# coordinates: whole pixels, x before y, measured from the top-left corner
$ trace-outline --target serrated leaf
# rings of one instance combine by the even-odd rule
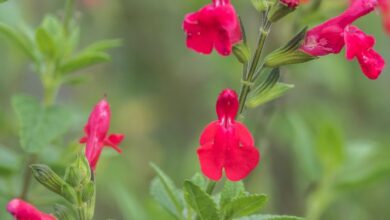
[[[178,211],[166,190],[165,191],[164,185],[158,177],[157,177],[153,179],[151,183],[150,192],[151,194],[157,202],[171,214],[176,217],[180,216],[180,212],[179,214]]]
[[[151,163],[151,166],[156,172],[160,181],[160,185],[159,186],[155,185],[157,184],[156,181],[154,187],[159,187],[154,189],[155,191],[156,189],[155,193],[157,193],[157,191],[161,191],[163,188],[164,194],[166,195],[164,198],[165,202],[167,201],[170,203],[169,208],[171,208],[171,204],[174,207],[175,211],[172,211],[173,214],[180,218],[183,209],[183,205],[178,193],[179,190],[176,187],[171,179],[158,167],[155,164]],[[166,203],[167,207],[169,206]],[[162,186],[162,189],[161,188],[160,186]]]
[[[18,117],[20,125],[20,140],[21,146],[27,153],[37,153],[43,148],[48,146],[51,142],[59,137],[67,131],[71,124],[71,114],[66,110],[58,106],[44,107],[38,103],[35,99],[25,96],[15,96],[12,100],[13,107]]]
[[[294,85],[282,83],[276,83],[269,91],[261,93],[260,95],[250,97],[250,98],[247,102],[247,107],[252,108],[253,108],[257,107],[266,103],[274,100],[280,97],[286,93],[288,91],[293,88],[294,88]]]
[[[35,53],[34,54],[35,49],[31,40],[24,34],[20,32],[5,24],[0,23],[0,33],[4,36],[16,46],[20,48],[25,54],[33,60],[36,61],[37,57]]]
[[[254,216],[249,216],[236,219],[238,220],[304,220],[304,218],[292,216],[284,215],[252,215]]]
[[[230,219],[249,215],[253,214],[260,210],[263,207],[267,200],[267,196],[263,195],[258,195],[254,194],[256,195],[251,195],[241,196],[234,199],[229,203],[223,211],[224,219]]]
[[[189,181],[185,181],[184,186],[184,197],[189,206],[197,213],[199,218],[203,220],[215,220],[219,219],[218,211],[215,203],[211,197],[210,195],[209,195],[197,185]]]
[[[54,40],[47,30],[46,31],[43,27],[39,27],[36,31],[35,36],[35,40],[37,45],[39,49],[46,57],[51,58],[54,56],[56,48],[55,47]]]
[[[65,74],[77,71],[99,63],[106,62],[110,60],[110,56],[107,54],[103,52],[85,52],[87,53],[82,53],[70,59],[62,64],[60,68],[60,71]]]
[[[244,185],[242,181],[236,182],[226,181],[222,190],[219,204],[221,210],[225,209],[226,205],[228,204],[234,199],[239,196],[244,194],[245,193],[245,189]]]

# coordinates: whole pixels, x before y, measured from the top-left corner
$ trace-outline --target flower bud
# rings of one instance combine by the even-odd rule
[[[87,202],[91,200],[94,196],[95,192],[95,184],[92,182],[90,182],[86,184],[83,188],[81,192],[81,198],[83,202]]]
[[[83,155],[78,155],[77,159],[76,160],[71,166],[67,168],[65,175],[65,181],[74,187],[77,187],[84,184],[90,180],[91,178],[91,170],[88,162],[85,156]]]
[[[39,182],[48,189],[60,195],[70,202],[75,203],[77,199],[76,198],[76,194],[74,189],[69,185],[60,177],[52,170],[48,166],[40,164],[33,164],[35,165],[31,165],[32,172],[37,181]]]
[[[302,51],[299,49],[304,39],[306,34],[307,28],[304,28],[283,47],[276,50],[272,52],[265,58],[265,67],[276,68],[284,65],[302,63],[318,58]]]
[[[243,44],[236,44],[233,48],[233,52],[235,56],[238,60],[239,62],[243,64],[247,63],[250,57],[250,52],[248,46],[246,44],[242,43]]]
[[[66,184],[62,178],[60,177],[52,170],[47,166],[42,164],[35,164],[30,166],[32,170],[33,175],[36,179],[39,182],[47,188],[52,191],[56,193],[61,195],[63,186],[66,185]]]
[[[295,10],[299,3],[299,1],[297,0],[280,0],[272,7],[269,14],[268,13],[268,18],[270,22],[275,22],[279,20]]]

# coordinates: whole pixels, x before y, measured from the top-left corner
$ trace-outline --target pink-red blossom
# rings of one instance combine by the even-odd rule
[[[90,165],[94,171],[102,151],[105,146],[110,147],[121,153],[121,150],[118,146],[125,136],[121,134],[113,134],[107,135],[109,129],[110,123],[110,119],[111,115],[109,103],[104,98],[96,105],[90,115],[87,123],[84,128],[84,130],[86,135],[80,139],[80,143],[86,143],[86,148],[85,153]]]
[[[349,25],[359,18],[369,13],[374,10],[377,4],[377,0],[355,0],[343,13],[315,27],[307,32],[307,35],[301,49],[305,52],[313,56],[322,56],[327,55],[332,53],[336,54],[339,53],[345,44],[344,39],[344,29]]]
[[[222,172],[224,171],[228,179],[232,181],[238,181],[246,177],[257,165],[260,159],[260,154],[256,147],[255,148],[253,137],[247,128],[241,123],[236,121],[235,118],[237,114],[239,105],[236,92],[234,90],[226,89],[219,95],[216,106],[216,111],[218,116],[218,120],[211,122],[203,131],[200,138],[200,146],[197,151],[201,167],[203,174],[212,180],[217,181],[222,177]]]
[[[13,199],[8,203],[7,207],[7,211],[13,216],[15,220],[55,220],[57,219],[53,216],[40,211],[37,209],[32,205],[20,199]]]
[[[291,8],[295,8],[299,5],[300,1],[298,0],[280,0],[280,2],[286,5]]]
[[[214,47],[218,53],[224,56],[230,55],[232,51],[232,46],[240,41],[242,37],[239,19],[234,8],[231,4],[229,0],[213,0],[213,3],[205,6],[198,11],[186,15],[183,24],[183,28],[186,34],[186,43],[187,47],[203,54],[210,54]]]
[[[365,34],[365,33],[355,26],[347,26],[345,31],[346,55],[347,59],[351,60],[356,57],[364,74],[370,79],[377,79],[381,73],[384,67],[385,63],[384,59],[376,52],[373,48],[375,41],[374,37]]]

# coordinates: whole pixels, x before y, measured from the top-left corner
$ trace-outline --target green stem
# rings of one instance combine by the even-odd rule
[[[32,173],[30,168],[29,166],[37,161],[37,156],[33,154],[31,154],[28,156],[27,165],[25,171],[22,188],[22,192],[21,193],[20,198],[24,200],[27,200],[29,188],[30,188],[31,181],[32,177]]]
[[[59,88],[57,84],[53,82],[52,84],[45,86],[44,87],[44,95],[43,102],[45,106],[49,106],[54,104],[58,93]]]
[[[240,115],[243,112],[247,98],[251,88],[250,84],[254,81],[255,77],[254,77],[256,72],[258,72],[258,67],[263,49],[270,30],[271,25],[267,20],[262,26],[260,29],[260,35],[258,41],[257,48],[251,62],[249,70],[246,78],[243,78],[243,81],[247,82],[242,85],[240,94],[239,99],[240,106],[239,107],[239,111]]]

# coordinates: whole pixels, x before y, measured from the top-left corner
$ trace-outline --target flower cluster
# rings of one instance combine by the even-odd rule
[[[111,116],[109,103],[104,98],[96,105],[90,115],[87,123],[84,128],[84,130],[86,135],[80,139],[80,143],[86,143],[86,148],[85,153],[88,160],[92,169],[95,170],[98,161],[101,153],[104,147],[107,146],[112,148],[121,154],[121,150],[118,146],[122,141],[125,135],[119,134],[112,134],[107,136],[110,124],[110,118]]]
[[[55,220],[57,219],[53,216],[49,214],[44,213],[35,208],[34,206],[20,199],[13,199],[8,203],[7,207],[7,211],[13,216],[14,216],[15,220]]]
[[[359,18],[373,11],[377,5],[377,0],[355,0],[343,13],[319,25],[308,31],[304,42],[301,48],[301,50],[313,56],[322,56],[330,54],[338,54],[346,44],[347,46],[347,59],[353,59],[350,54],[353,53],[357,58],[364,74],[370,79],[376,79],[381,73],[384,66],[384,61],[382,57],[372,49],[375,41],[372,37],[362,37],[366,36],[360,29],[358,35],[355,31],[357,28],[350,25]],[[354,53],[359,50],[359,54]]]
[[[200,138],[200,145],[201,145],[197,151],[199,158],[202,172],[210,179],[217,181],[222,177],[222,170],[224,170],[228,179],[232,181],[238,181],[246,177],[256,166],[260,159],[260,155],[257,149],[254,145],[254,141],[252,136],[246,127],[241,123],[235,120],[238,110],[239,103],[236,92],[230,89],[226,89],[219,95],[216,106],[216,111],[219,119],[210,123],[203,131]]]

